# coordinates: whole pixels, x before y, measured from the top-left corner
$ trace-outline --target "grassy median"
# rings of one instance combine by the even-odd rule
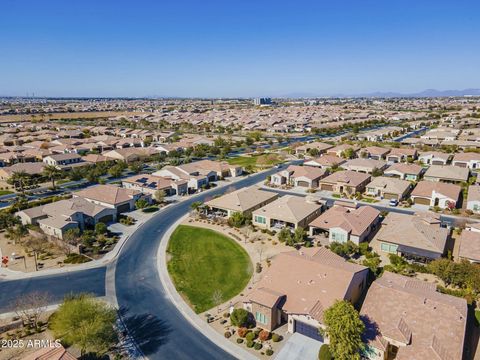
[[[252,265],[248,255],[244,249],[233,240],[213,230],[184,225],[180,225],[174,232],[169,241],[167,252],[169,256],[168,270],[177,290],[184,296],[196,312],[200,313],[212,308],[216,305],[214,300],[221,294],[221,302],[227,301],[242,291],[247,284],[252,274]]]

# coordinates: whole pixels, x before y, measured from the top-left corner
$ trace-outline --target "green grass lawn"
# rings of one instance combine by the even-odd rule
[[[236,165],[244,167],[250,166],[254,167],[257,166],[261,167],[272,166],[283,162],[282,157],[277,154],[273,153],[256,155],[246,156],[240,156],[231,158],[226,161],[232,165]]]
[[[252,274],[252,265],[249,257],[245,250],[231,239],[215,231],[191,226],[180,225],[174,232],[170,238],[167,251],[170,256],[168,264],[168,270],[177,290],[185,297],[196,312],[201,313],[215,306],[213,299],[214,292],[218,290],[222,293],[222,303],[238,294],[245,288]]]
[[[0,196],[5,195],[12,194],[13,192],[14,191],[4,190],[0,190]]]

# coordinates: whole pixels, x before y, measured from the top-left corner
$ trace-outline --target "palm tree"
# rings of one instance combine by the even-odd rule
[[[61,172],[56,166],[52,165],[47,165],[43,170],[43,175],[48,178],[52,181],[52,188],[55,189],[55,179],[59,177],[61,173]]]
[[[22,171],[14,172],[10,178],[9,178],[8,182],[13,185],[15,189],[19,189],[22,194],[25,194],[25,188],[28,184],[30,180],[30,175],[23,170]]]

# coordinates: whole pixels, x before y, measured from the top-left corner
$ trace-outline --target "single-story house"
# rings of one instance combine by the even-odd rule
[[[451,159],[453,155],[436,151],[429,151],[427,152],[421,152],[418,158],[418,160],[424,164],[429,165],[447,165]]]
[[[326,143],[318,142],[312,142],[297,147],[295,150],[296,154],[308,154],[311,150],[315,150],[318,154],[322,154],[333,147],[334,146]]]
[[[424,170],[421,166],[414,164],[399,163],[395,163],[388,168],[384,171],[384,175],[398,177],[403,180],[414,181],[418,181],[420,178]]]
[[[380,218],[380,212],[370,206],[364,206],[354,209],[341,206],[334,206],[312,221],[309,225],[311,235],[315,235],[322,232],[328,233],[330,242],[343,242],[351,241],[357,245],[361,242],[367,240],[371,233],[377,228]]]
[[[381,252],[396,254],[415,261],[427,261],[439,258],[446,252],[446,247],[450,234],[450,230],[441,227],[439,219],[429,216],[422,216],[424,214],[412,215],[390,212],[385,218],[379,231],[375,238],[379,244]]]
[[[395,360],[424,360],[429,359],[450,360],[463,358],[468,312],[466,299],[437,292],[435,284],[417,279],[396,274],[386,271],[382,276],[373,282],[367,293],[359,315],[366,325],[366,330],[363,336],[366,348],[363,352],[364,357],[371,360],[390,360],[395,353]]]
[[[378,170],[383,171],[387,167],[387,163],[385,161],[379,160],[360,158],[355,158],[357,159],[352,159],[341,165],[342,169],[349,170],[364,173],[373,174],[374,170]]]
[[[458,153],[454,155],[452,163],[455,166],[461,167],[465,167],[473,170],[474,169],[478,169],[480,166],[480,155],[479,153],[471,152],[467,152],[463,153]]]
[[[324,342],[325,340],[318,330],[323,324],[323,312],[337,300],[346,300],[356,304],[363,294],[367,284],[368,268],[349,262],[325,248],[307,248],[300,251],[285,252],[277,255],[263,277],[245,297],[243,307],[253,314],[257,326],[272,331],[284,323],[288,323],[288,332],[293,333],[297,332],[313,339]]]
[[[480,185],[470,185],[468,189],[467,201],[466,208],[467,209],[471,210],[476,213],[480,213]]]
[[[464,229],[461,234],[457,241],[459,241],[459,253],[458,255],[460,260],[465,259],[473,263],[480,263],[480,232],[476,231],[471,231]]]
[[[420,181],[413,190],[410,196],[414,203],[417,204],[428,205],[432,207],[437,206],[444,209],[448,207],[450,203],[456,204],[459,202],[462,190],[460,186],[457,185],[439,182],[425,181]]]
[[[205,203],[209,210],[217,214],[220,213],[229,218],[233,214],[238,212],[247,215],[260,208],[270,203],[278,198],[278,194],[273,192],[262,190],[257,187],[251,187],[247,188],[243,188],[213,199]]]
[[[321,214],[324,205],[314,201],[309,201],[305,198],[300,196],[285,195],[254,211],[252,215],[253,219],[252,223],[256,226],[268,229],[279,230],[285,227],[292,229],[295,229],[299,227],[306,229],[310,222]]]
[[[51,165],[59,167],[64,167],[69,166],[73,164],[79,163],[82,161],[82,157],[80,155],[73,153],[61,153],[63,154],[59,154],[49,155],[43,158],[43,162],[48,165]]]
[[[295,186],[305,187],[310,188],[318,188],[319,181],[327,175],[328,175],[328,171],[326,169],[310,166],[305,166],[291,165],[283,170],[277,173],[272,175],[270,179],[270,184],[275,185],[282,185],[287,184]]]
[[[406,197],[412,186],[412,185],[409,181],[391,177],[379,176],[381,177],[376,177],[367,185],[366,190],[366,194],[372,196],[379,197],[387,199],[394,199],[401,200]]]
[[[119,148],[112,150],[103,152],[102,155],[112,160],[120,160],[128,163],[145,160],[154,155],[159,153],[156,149],[149,147],[128,147],[126,148]]]
[[[358,151],[358,147],[356,146],[351,145],[347,144],[341,144],[330,149],[325,153],[328,155],[336,156],[341,157],[345,157],[343,156],[346,150],[350,149],[352,150],[354,154]]]
[[[346,170],[344,171],[338,171],[328,176],[320,181],[320,189],[340,193],[344,193],[353,194],[357,192],[363,192],[366,186],[370,181],[371,178],[370,175],[353,171]]]
[[[188,182],[185,180],[177,180],[146,174],[139,174],[122,180],[122,187],[126,189],[132,189],[140,192],[146,194],[154,195],[157,190],[163,190],[167,196],[176,195],[182,195],[188,193]]]
[[[175,180],[183,180],[187,181],[189,189],[198,190],[203,187],[208,185],[210,181],[214,181],[218,178],[214,171],[203,171],[202,170],[203,174],[199,174],[198,172],[191,174],[183,168],[178,167],[168,165],[170,166],[165,166],[161,169],[153,173],[152,175],[155,176],[167,178]]]
[[[443,182],[448,183],[460,183],[468,181],[470,172],[468,168],[464,168],[456,166],[431,165],[427,170],[424,175],[424,180],[431,181]]]
[[[376,160],[385,160],[387,155],[391,150],[390,148],[386,148],[377,146],[370,146],[360,150],[361,157],[363,157]]]
[[[97,204],[92,203],[82,198],[75,198],[62,200],[48,204],[27,209],[15,213],[21,220],[23,224],[29,224],[38,225],[45,234],[62,239],[66,231],[73,228],[78,228],[82,230],[88,225],[93,226],[101,221],[106,223],[116,221],[117,215],[113,209]]]
[[[414,160],[417,158],[417,151],[416,149],[404,148],[393,148],[389,154],[387,156],[387,162],[392,163],[405,162],[409,159]]]
[[[24,172],[31,176],[41,176],[44,169],[46,165],[42,162],[31,162],[27,163],[17,163],[13,165],[6,167],[0,167],[0,180],[7,180],[15,173]]]
[[[303,162],[305,166],[312,166],[322,168],[331,168],[336,166],[340,166],[346,162],[346,160],[340,157],[332,155],[323,155],[323,156]]]
[[[72,193],[73,197],[80,197],[90,202],[104,206],[108,208],[112,208],[116,210],[117,214],[130,211],[135,209],[135,202],[145,196],[140,191],[122,188],[114,185],[97,185]]]

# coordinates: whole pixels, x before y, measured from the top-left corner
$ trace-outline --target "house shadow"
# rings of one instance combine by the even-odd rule
[[[128,335],[134,339],[137,346],[138,346],[145,356],[155,353],[158,349],[169,341],[169,335],[172,330],[170,325],[165,321],[160,319],[154,315],[148,313],[138,314],[129,314],[128,308],[122,307],[117,311],[128,331]]]
[[[364,315],[359,316],[365,325],[365,330],[362,336],[363,343],[367,343],[372,341],[376,339],[380,334],[380,332],[377,324],[373,321],[372,321],[368,316]]]

